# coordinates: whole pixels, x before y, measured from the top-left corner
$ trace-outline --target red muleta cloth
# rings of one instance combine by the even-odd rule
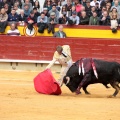
[[[38,74],[34,79],[34,84],[35,90],[39,93],[53,95],[60,95],[61,93],[61,89],[59,85],[53,76],[50,69],[46,69],[46,70]]]

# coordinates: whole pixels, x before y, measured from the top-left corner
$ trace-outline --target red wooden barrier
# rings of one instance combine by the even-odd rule
[[[56,38],[49,37],[51,38],[43,37],[16,37],[4,36],[0,36],[0,59],[10,59],[29,60],[51,60],[57,45],[64,45],[66,44],[70,45],[73,58],[74,62],[75,61],[82,57],[89,57],[102,59],[116,61],[120,62],[120,42],[119,40],[109,39],[105,39],[79,38],[68,38],[64,39]]]

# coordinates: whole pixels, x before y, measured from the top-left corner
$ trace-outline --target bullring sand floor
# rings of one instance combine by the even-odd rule
[[[113,88],[106,89],[102,84],[91,85],[88,87],[88,91],[92,94],[90,95],[85,95],[83,90],[81,95],[76,95],[73,93],[71,93],[65,85],[63,85],[62,90],[62,94],[58,96],[40,94],[35,91],[33,83],[33,79],[38,73],[39,72],[23,71],[0,71],[0,120],[120,120],[120,93],[118,94],[116,98],[106,98],[114,92]],[[54,73],[54,77],[57,79],[59,75]]]

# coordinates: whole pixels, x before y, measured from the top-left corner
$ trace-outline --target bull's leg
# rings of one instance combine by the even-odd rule
[[[114,94],[108,97],[116,97],[116,96],[119,92],[120,88],[119,87],[118,82],[114,81],[110,83],[111,85],[115,90]]]
[[[108,87],[106,83],[103,83],[103,84],[106,88],[110,88],[109,85]]]
[[[85,93],[86,94],[90,94],[87,90],[87,88],[88,84],[84,86],[83,85],[83,89]]]
[[[78,87],[76,91],[76,94],[79,94],[81,88],[86,85],[90,80],[91,82],[91,73],[89,72],[87,72],[84,76]]]

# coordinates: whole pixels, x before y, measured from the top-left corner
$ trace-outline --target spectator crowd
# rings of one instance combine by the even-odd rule
[[[0,33],[4,33],[7,25],[11,24],[12,29],[15,28],[15,32],[17,28],[16,23],[20,23],[18,24],[21,25],[27,24],[27,26],[30,31],[30,33],[33,29],[33,25],[36,24],[38,28],[38,32],[40,33],[44,33],[44,30],[47,29],[49,34],[51,31],[54,35],[55,32],[53,27],[57,24],[71,25],[97,25],[110,26],[111,29],[113,33],[117,32],[118,27],[120,23],[120,1],[118,0],[113,0],[115,1],[109,0],[98,0],[100,1],[94,0],[0,0]],[[18,30],[16,35],[20,35],[19,34]],[[39,2],[43,1],[43,5]],[[61,30],[62,26],[60,26]]]

